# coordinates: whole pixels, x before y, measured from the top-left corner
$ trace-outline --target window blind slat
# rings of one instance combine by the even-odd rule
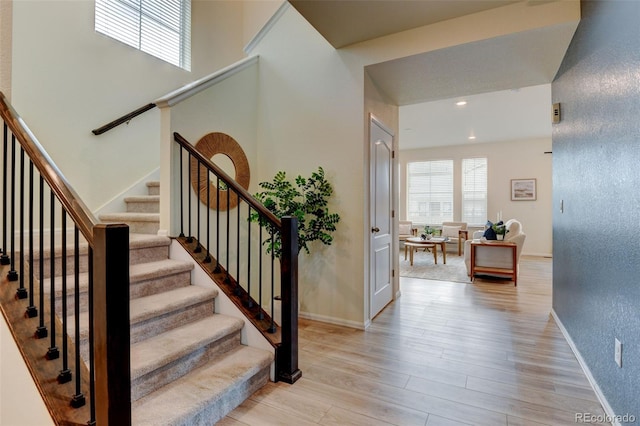
[[[408,163],[407,192],[407,205],[408,219],[416,223],[435,224],[453,220],[453,160],[437,160],[433,161]]]
[[[95,30],[99,32],[189,71],[191,64],[190,39],[191,4],[190,0],[95,0]]]
[[[481,225],[487,222],[487,158],[471,158],[462,160],[462,221],[466,222],[473,225]]]

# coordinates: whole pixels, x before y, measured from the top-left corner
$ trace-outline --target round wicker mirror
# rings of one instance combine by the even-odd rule
[[[230,136],[223,133],[216,132],[205,135],[196,143],[195,147],[204,157],[211,159],[218,154],[223,154],[231,160],[235,173],[229,175],[246,190],[249,186],[250,178],[249,164],[245,154],[240,145]],[[218,180],[213,173],[208,173],[205,167],[201,165],[198,175],[198,163],[195,158],[191,158],[191,187],[198,193],[201,203],[208,204],[211,209],[229,210],[238,205],[238,198],[232,191],[228,191],[222,179],[218,189],[217,184]],[[209,191],[209,196],[207,201],[207,187]]]

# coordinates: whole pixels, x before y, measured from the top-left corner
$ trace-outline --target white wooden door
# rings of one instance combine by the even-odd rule
[[[370,318],[375,317],[392,299],[393,293],[392,270],[392,171],[393,145],[393,133],[375,118],[371,116],[370,125],[370,192],[370,237]]]

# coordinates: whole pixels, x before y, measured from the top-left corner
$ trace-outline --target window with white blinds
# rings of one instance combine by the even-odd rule
[[[453,221],[453,160],[435,160],[437,161],[415,162],[407,164],[407,204],[408,220],[419,223],[430,224],[439,224],[445,221]]]
[[[191,66],[190,40],[191,26],[191,0],[95,0],[95,30],[101,33],[177,66],[189,71]]]
[[[462,160],[462,221],[466,222],[470,225],[484,225],[487,220],[487,158],[471,158]]]

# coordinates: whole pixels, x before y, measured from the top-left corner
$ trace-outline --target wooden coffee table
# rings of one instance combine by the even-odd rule
[[[416,249],[423,248],[433,248],[434,258],[434,263],[437,264],[437,248],[439,245],[443,255],[443,263],[446,264],[446,240],[443,238],[433,238],[424,240],[418,237],[413,237],[405,240],[405,261],[407,256],[407,251],[409,248],[410,261],[410,265],[413,266],[413,254]]]

